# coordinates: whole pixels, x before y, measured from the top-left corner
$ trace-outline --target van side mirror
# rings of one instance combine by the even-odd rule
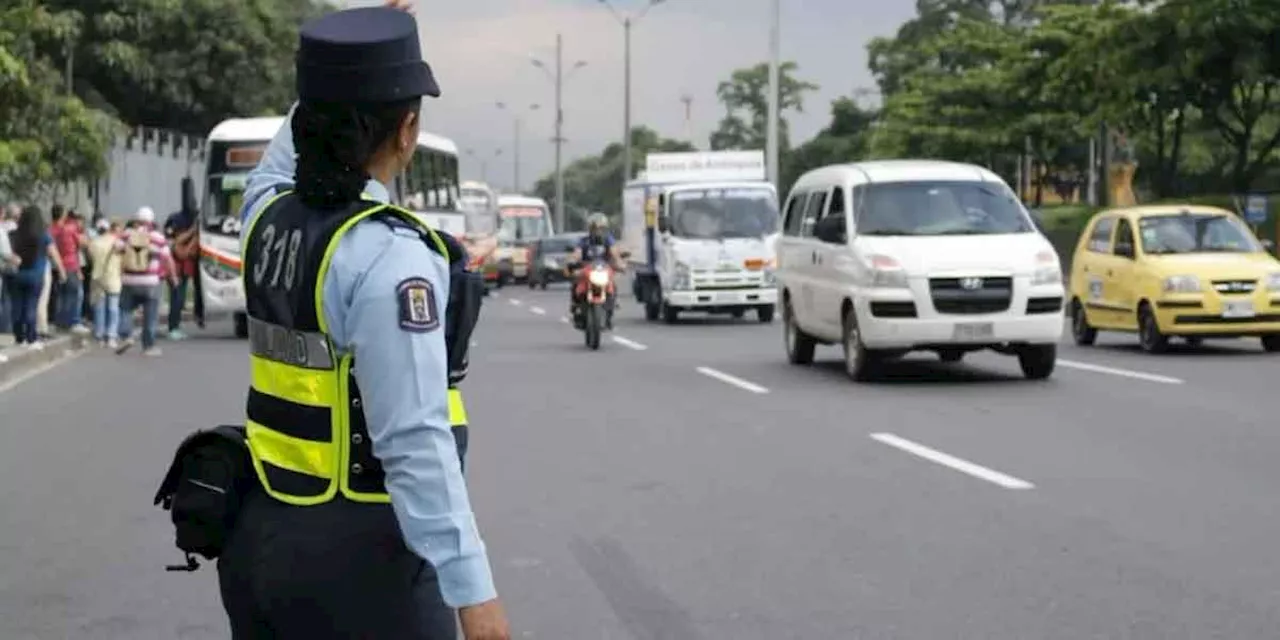
[[[664,215],[659,215],[657,222],[657,226],[659,231],[665,233],[670,231],[670,223],[668,217]]]
[[[1114,252],[1115,255],[1131,259],[1135,257],[1135,252],[1133,244],[1130,242],[1119,242],[1115,243]]]
[[[814,234],[820,241],[832,244],[838,244],[842,245],[847,243],[847,236],[846,223],[845,218],[841,215],[836,216],[829,216],[822,219],[814,226]]]

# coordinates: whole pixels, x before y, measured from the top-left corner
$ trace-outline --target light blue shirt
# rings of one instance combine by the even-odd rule
[[[371,221],[358,224],[340,239],[323,282],[323,313],[335,348],[355,355],[355,374],[363,399],[363,407],[374,454],[382,463],[394,512],[408,546],[436,568],[444,601],[454,608],[486,602],[497,596],[487,555],[472,510],[448,416],[446,347],[443,328],[421,334],[401,329],[396,285],[409,278],[424,278],[433,284],[437,310],[446,310],[449,287],[448,262],[425,245],[416,232]],[[294,187],[295,153],[290,130],[291,110],[286,122],[269,145],[260,164],[248,176],[241,218],[247,231],[251,217],[277,192]],[[370,179],[365,188],[366,195],[381,202],[390,201],[387,187]]]

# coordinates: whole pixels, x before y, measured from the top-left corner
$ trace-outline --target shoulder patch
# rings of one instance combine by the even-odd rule
[[[440,321],[434,294],[434,287],[430,281],[420,277],[412,277],[401,281],[396,288],[399,313],[398,322],[402,330],[418,333],[426,333],[439,329]]]

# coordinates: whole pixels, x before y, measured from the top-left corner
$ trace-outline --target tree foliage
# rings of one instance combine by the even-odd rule
[[[767,62],[750,67],[733,71],[731,77],[718,85],[716,94],[727,111],[715,132],[711,134],[710,145],[713,150],[741,149],[746,150],[764,149],[767,135],[769,70]],[[779,64],[779,149],[787,149],[789,137],[785,115],[787,111],[803,112],[803,95],[817,89],[818,85],[795,78],[798,65],[790,60]]]

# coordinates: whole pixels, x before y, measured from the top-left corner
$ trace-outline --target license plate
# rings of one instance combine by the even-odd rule
[[[994,335],[994,330],[993,323],[958,323],[954,326],[953,339],[963,341],[991,339]]]
[[[1227,318],[1245,318],[1254,317],[1256,314],[1252,301],[1231,301],[1223,303],[1222,317]]]

